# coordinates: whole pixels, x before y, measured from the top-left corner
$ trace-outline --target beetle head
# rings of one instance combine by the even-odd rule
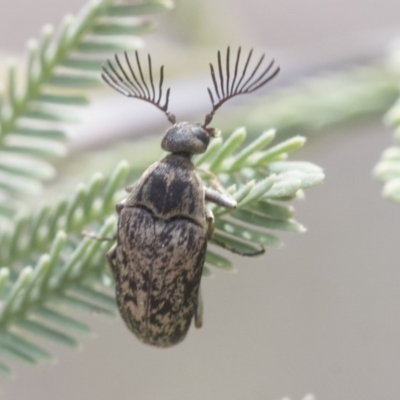
[[[193,123],[182,122],[178,123],[175,123],[172,127],[168,129],[162,141],[161,146],[164,150],[174,153],[180,153],[197,154],[204,153],[207,149],[210,139],[217,136],[219,132],[217,129],[209,127],[205,127],[200,123]]]

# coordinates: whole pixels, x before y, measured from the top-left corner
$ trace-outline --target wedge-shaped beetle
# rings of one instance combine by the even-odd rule
[[[260,72],[264,56],[248,71],[252,55],[252,49],[244,62],[240,62],[241,48],[237,53],[231,77],[230,50],[228,46],[224,68],[218,51],[218,73],[210,66],[214,92],[208,88],[213,110],[206,116],[203,123],[176,122],[175,116],[168,111],[170,89],[167,90],[163,101],[163,66],[160,70],[160,80],[157,88],[154,82],[150,55],[148,55],[148,65],[149,83],[145,80],[139,56],[136,51],[136,73],[125,51],[126,67],[122,65],[119,57],[115,55],[116,64],[109,62],[103,69],[102,77],[106,83],[123,95],[149,102],[165,113],[172,126],[166,132],[161,144],[162,148],[171,154],[149,167],[135,184],[128,189],[129,196],[115,207],[119,215],[117,243],[106,255],[116,282],[116,294],[119,311],[127,326],[141,341],[155,346],[168,347],[184,340],[194,315],[195,327],[202,327],[202,302],[200,292],[200,284],[208,240],[216,242],[213,238],[214,221],[212,213],[206,206],[205,201],[210,201],[220,206],[232,209],[236,207],[236,200],[218,186],[212,189],[204,186],[191,160],[193,155],[205,152],[211,139],[217,135],[218,131],[208,126],[218,108],[228,100],[238,95],[254,92],[275,77],[279,71],[272,61]]]

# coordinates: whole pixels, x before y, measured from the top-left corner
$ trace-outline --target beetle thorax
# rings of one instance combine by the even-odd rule
[[[191,155],[204,153],[207,149],[211,137],[216,137],[216,130],[213,128],[207,128],[198,123],[179,122],[181,123],[175,123],[172,127],[168,129],[162,141],[161,146],[164,150],[173,153],[185,153]]]

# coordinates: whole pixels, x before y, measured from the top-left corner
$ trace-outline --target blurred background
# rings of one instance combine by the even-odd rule
[[[372,171],[383,150],[392,144],[391,130],[382,123],[383,114],[397,98],[397,85],[383,85],[392,79],[389,72],[381,79],[382,89],[375,92],[375,103],[366,95],[359,94],[353,112],[335,118],[335,108],[326,110],[306,105],[300,86],[317,75],[333,79],[339,74],[392,64],[393,44],[400,35],[399,23],[400,3],[392,0],[316,0],[268,2],[260,0],[230,0],[198,1],[176,0],[176,8],[156,17],[159,29],[144,39],[157,64],[165,63],[168,83],[172,87],[171,110],[181,119],[201,119],[210,109],[206,88],[209,83],[208,62],[215,60],[216,51],[226,45],[252,47],[276,59],[282,68],[281,75],[256,98],[237,101],[234,109],[227,107],[215,118],[214,125],[226,128],[247,125],[250,133],[258,134],[281,120],[282,134],[301,134],[310,137],[306,147],[293,155],[292,159],[307,160],[324,167],[326,183],[307,192],[306,199],[295,202],[296,218],[309,229],[305,234],[283,234],[284,246],[256,259],[235,258],[236,273],[215,271],[212,278],[203,279],[204,326],[201,330],[191,329],[185,341],[177,347],[165,350],[144,346],[128,332],[119,318],[87,317],[96,336],[85,340],[79,352],[52,347],[58,359],[57,365],[43,364],[36,368],[18,366],[15,379],[2,381],[2,396],[8,399],[73,400],[94,399],[186,400],[215,399],[222,400],[300,398],[311,391],[319,400],[400,398],[400,280],[398,235],[400,214],[399,206],[381,198],[382,184],[372,178]],[[58,164],[60,179],[50,184],[51,190],[65,191],[97,170],[111,170],[121,158],[148,157],[134,152],[137,144],[149,139],[157,149],[160,136],[167,127],[165,117],[141,104],[133,108],[130,101],[104,88],[83,115],[84,121],[70,129],[70,156]],[[26,40],[37,35],[44,22],[58,24],[66,13],[77,13],[84,0],[37,0],[28,6],[25,0],[14,0],[0,5],[0,45],[2,62],[11,55],[22,59]],[[295,97],[299,103],[298,113],[309,113],[306,123],[289,123],[269,115],[270,110],[285,109],[285,99]],[[335,107],[349,107],[344,93],[343,101],[336,99]],[[157,159],[161,152],[154,150],[148,156],[149,162]],[[328,97],[335,83],[326,86]],[[260,110],[260,102],[272,106]],[[304,85],[304,91],[313,93],[310,86]]]

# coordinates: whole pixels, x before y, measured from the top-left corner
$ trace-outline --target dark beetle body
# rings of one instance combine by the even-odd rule
[[[206,216],[203,185],[188,156],[171,154],[150,167],[134,187],[120,212],[115,274],[117,290],[117,301],[120,312],[128,328],[138,336],[143,342],[162,347],[170,346],[183,340],[188,330],[197,305],[198,294],[207,245]]]
[[[234,70],[230,64],[230,50],[228,46],[226,57],[226,66],[224,74],[220,52],[218,52],[218,79],[212,63],[210,69],[215,92],[208,88],[213,110],[207,114],[203,123],[176,122],[175,116],[168,111],[169,89],[165,92],[165,102],[162,106],[163,67],[161,67],[159,86],[154,83],[150,55],[148,57],[148,68],[150,84],[146,83],[137,51],[136,54],[137,73],[133,68],[126,53],[124,58],[129,68],[124,68],[116,54],[114,66],[108,59],[108,67],[104,66],[102,76],[106,83],[125,96],[142,100],[152,104],[165,113],[172,125],[165,134],[161,144],[162,148],[171,154],[149,167],[137,183],[130,189],[128,198],[116,206],[119,216],[117,244],[106,254],[116,281],[116,293],[119,310],[128,328],[143,342],[160,347],[168,347],[183,340],[194,317],[196,327],[202,327],[202,306],[200,292],[200,284],[208,240],[231,251],[244,255],[258,255],[264,252],[263,248],[253,253],[242,253],[225,242],[213,238],[214,218],[211,210],[206,207],[205,200],[210,201],[222,207],[233,209],[237,204],[235,199],[222,188],[215,176],[209,173],[210,183],[216,190],[204,186],[191,161],[192,155],[204,153],[213,137],[217,136],[218,130],[208,126],[218,108],[228,100],[238,95],[253,92],[267,83],[279,72],[279,67],[270,73],[274,61],[257,74],[264,58],[263,54],[251,73],[246,76],[252,54],[251,49],[240,73],[241,48],[238,49]]]

